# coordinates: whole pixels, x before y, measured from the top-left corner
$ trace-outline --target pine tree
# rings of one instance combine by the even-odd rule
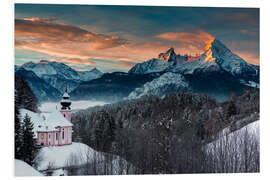
[[[23,147],[22,145],[23,153],[23,160],[29,164],[32,165],[33,163],[34,157],[36,150],[35,142],[34,138],[33,127],[33,123],[31,122],[31,118],[26,114],[23,120],[24,124],[23,125]]]

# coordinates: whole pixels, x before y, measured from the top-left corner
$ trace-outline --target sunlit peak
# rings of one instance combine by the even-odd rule
[[[206,62],[210,62],[215,60],[215,59],[212,54],[212,43],[214,40],[214,38],[210,39],[212,40],[209,40],[202,52],[201,54],[205,54],[205,56],[204,61]]]

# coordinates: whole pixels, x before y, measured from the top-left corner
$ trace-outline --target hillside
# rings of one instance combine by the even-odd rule
[[[117,174],[126,174],[134,172],[134,169],[132,165],[123,159],[121,157],[100,152],[98,152],[86,145],[85,144],[73,142],[71,145],[50,147],[43,147],[39,152],[36,157],[34,166],[40,171],[47,175],[59,175],[59,171],[60,172],[65,175],[85,175],[112,174],[110,175]]]
[[[205,158],[211,158],[203,151],[202,146],[219,138],[219,134],[225,129],[229,129],[229,133],[241,128],[259,119],[259,90],[254,88],[244,92],[240,97],[232,93],[230,99],[222,103],[219,103],[205,95],[183,92],[168,95],[161,99],[153,96],[140,98],[135,100],[128,100],[99,107],[95,107],[80,111],[73,115],[72,120],[74,127],[74,138],[92,147],[97,150],[116,154],[122,156],[138,168],[138,173],[146,174],[165,173],[180,173],[203,172],[209,172],[209,168],[206,163],[203,170],[199,163]],[[179,155],[179,149],[181,149],[181,153]]]

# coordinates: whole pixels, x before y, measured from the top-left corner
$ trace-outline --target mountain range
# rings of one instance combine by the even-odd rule
[[[96,68],[89,71],[77,71],[74,69],[63,63],[56,62],[50,61],[42,60],[37,63],[32,62],[28,62],[20,66],[15,66],[15,76],[20,76],[24,78],[30,86],[37,98],[41,101],[54,101],[59,99],[64,92],[66,87],[69,92],[73,90],[77,87],[83,82],[92,80],[101,77],[103,73]]]
[[[246,62],[242,58],[235,54],[220,41],[216,39],[212,39],[206,46],[200,55],[192,56],[176,54],[174,48],[171,48],[164,53],[160,53],[157,57],[134,65],[127,73],[121,72],[103,73],[95,68],[90,71],[77,71],[68,66],[63,63],[42,60],[38,63],[29,62],[19,66],[15,66],[15,75],[23,76],[30,85],[33,91],[40,101],[53,100],[57,100],[60,94],[64,92],[65,88],[67,87],[73,99],[113,101],[117,101],[125,98],[132,99],[150,95],[163,96],[167,94],[182,91],[188,91],[201,93],[205,93],[219,101],[225,101],[233,91],[240,95],[244,89],[251,88],[259,88],[259,77],[260,67]]]

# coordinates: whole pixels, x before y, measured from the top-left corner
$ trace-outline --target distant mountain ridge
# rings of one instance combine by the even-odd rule
[[[89,71],[77,71],[74,69],[63,63],[56,62],[52,61],[42,60],[37,63],[32,62],[28,62],[20,66],[15,65],[15,75],[21,74],[19,76],[24,76],[27,80],[31,87],[35,90],[33,91],[40,92],[36,90],[38,89],[37,84],[42,84],[45,86],[40,85],[39,87],[40,91],[43,90],[43,94],[36,93],[37,98],[42,101],[50,100],[52,99],[57,100],[60,94],[64,92],[67,87],[69,92],[79,86],[80,83],[92,80],[100,77],[104,73],[95,68]],[[37,79],[34,82],[32,78],[27,77],[30,72],[35,73],[31,75],[32,77],[37,76],[33,79]],[[51,89],[53,88],[56,90],[51,90],[52,94],[51,96],[49,92],[45,92],[47,88]],[[25,75],[21,72],[23,71],[27,72]],[[44,96],[48,95],[47,100]]]

